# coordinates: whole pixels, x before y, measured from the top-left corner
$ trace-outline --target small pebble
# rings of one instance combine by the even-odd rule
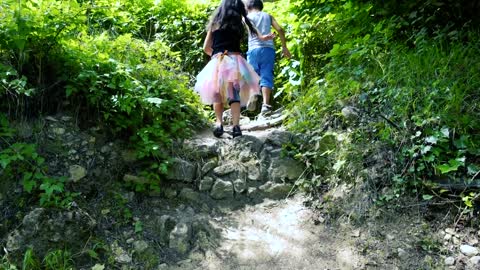
[[[446,266],[450,266],[454,265],[455,261],[455,258],[453,257],[447,257],[444,262]]]
[[[469,259],[470,263],[474,265],[475,266],[479,266],[480,264],[480,256],[475,256]]]
[[[451,235],[455,235],[455,230],[452,228],[449,228],[445,229],[445,231],[446,233]]]
[[[478,254],[478,249],[475,247],[468,245],[461,245],[460,248],[461,253],[467,256],[472,257]]]

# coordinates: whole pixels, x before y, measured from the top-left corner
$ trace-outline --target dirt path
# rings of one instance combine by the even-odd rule
[[[348,239],[349,236],[335,234],[323,224],[315,225],[313,221],[314,214],[312,210],[303,205],[304,197],[299,195],[281,201],[265,200],[260,204],[248,205],[241,209],[232,211],[228,215],[221,217],[212,217],[214,226],[221,231],[221,239],[218,248],[207,252],[201,260],[194,254],[188,259],[181,262],[176,266],[165,267],[161,269],[254,269],[258,270],[297,269],[360,269],[362,264],[362,258],[354,252],[354,248]]]

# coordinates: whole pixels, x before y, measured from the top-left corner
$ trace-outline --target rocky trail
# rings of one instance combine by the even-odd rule
[[[18,132],[23,136],[37,141],[46,158],[51,173],[69,178],[69,188],[79,194],[67,209],[30,207],[20,211],[18,203],[22,188],[5,183],[1,194],[0,243],[2,250],[0,255],[21,258],[27,248],[32,248],[40,259],[49,251],[68,246],[76,269],[155,269],[259,269],[437,269],[437,265],[444,265],[451,269],[478,269],[478,236],[476,230],[468,231],[425,223],[419,208],[401,213],[381,208],[362,224],[350,224],[350,214],[341,216],[335,221],[326,219],[328,209],[316,210],[308,203],[312,201],[295,188],[294,182],[305,174],[305,165],[284,154],[283,145],[300,142],[305,139],[278,126],[283,118],[280,110],[271,116],[250,121],[243,117],[244,136],[232,139],[228,132],[221,138],[214,138],[209,129],[175,146],[177,155],[174,159],[166,181],[159,192],[139,193],[127,187],[146,181],[136,172],[136,157],[122,142],[112,141],[96,127],[85,130],[80,130],[71,116],[50,116],[30,125],[23,124]],[[433,252],[443,252],[439,263],[433,259]],[[345,186],[339,186],[333,193],[345,193]],[[346,206],[355,212],[361,205]],[[34,133],[33,128],[42,131]]]
[[[173,266],[163,265],[163,269],[285,269],[360,269],[361,259],[355,252],[355,248],[343,236],[330,233],[323,225],[314,225],[314,213],[303,205],[304,198],[300,195],[293,198],[278,200],[267,200],[255,205],[249,205],[234,211],[223,217],[212,217],[214,227],[220,231],[219,244],[215,249],[207,251],[204,256],[185,260]]]

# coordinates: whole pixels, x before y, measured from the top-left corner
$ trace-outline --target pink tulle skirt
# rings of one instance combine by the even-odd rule
[[[202,71],[198,74],[195,86],[195,91],[199,93],[202,101],[205,104],[221,103],[226,104],[230,101],[239,99],[242,106],[246,105],[250,97],[260,94],[259,77],[250,64],[239,54],[227,54],[217,53],[212,58]],[[239,89],[239,94],[235,93],[234,89]]]

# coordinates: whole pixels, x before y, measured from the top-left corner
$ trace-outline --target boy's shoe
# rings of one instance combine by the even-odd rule
[[[272,106],[267,104],[262,104],[261,113],[260,111],[261,115],[267,115],[271,114],[272,110]]]
[[[218,138],[222,136],[224,132],[223,126],[221,125],[217,125],[213,131],[214,136]]]
[[[247,104],[247,110],[250,111],[255,111],[257,107],[258,95],[252,95],[249,99],[248,103]]]
[[[233,130],[232,134],[233,138],[237,137],[242,136],[242,132],[239,125],[235,125],[233,128]]]

